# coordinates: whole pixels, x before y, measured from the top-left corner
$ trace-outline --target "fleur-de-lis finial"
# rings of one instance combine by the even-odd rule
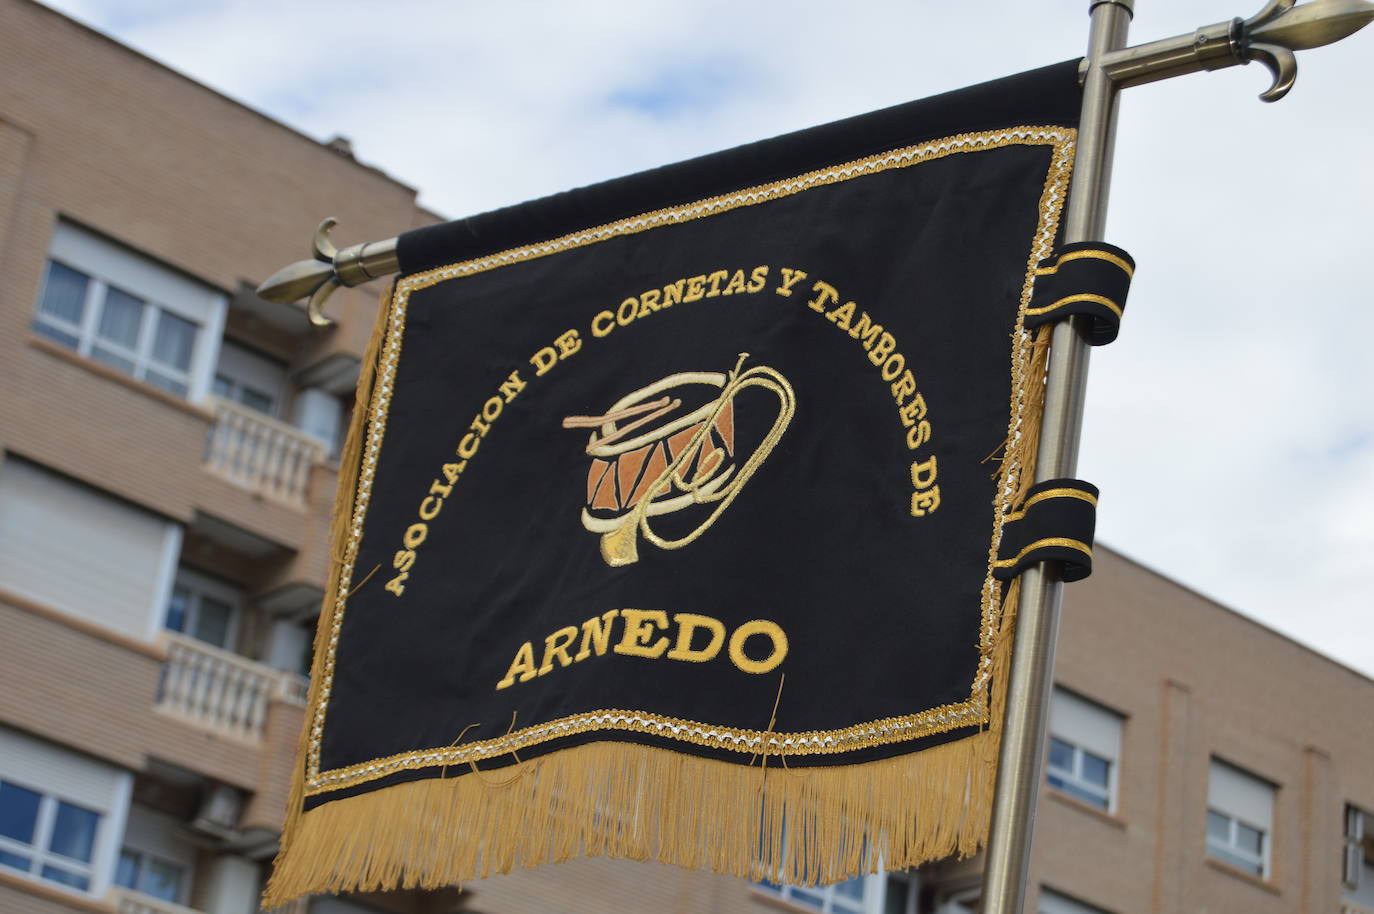
[[[331,217],[322,221],[315,231],[312,246],[313,259],[295,262],[276,272],[258,287],[257,294],[268,300],[281,303],[290,303],[308,297],[307,315],[312,325],[323,328],[332,326],[334,321],[323,313],[324,302],[340,286],[354,286],[397,271],[396,238],[356,245],[340,250],[332,242],[329,234],[338,221]]]
[[[1340,40],[1354,33],[1374,19],[1374,6],[1362,0],[1315,0],[1297,6],[1296,0],[1270,0],[1261,11],[1242,23],[1239,54],[1244,61],[1258,60],[1270,70],[1273,76],[1272,84],[1259,98],[1270,103],[1284,97],[1296,80],[1297,63],[1294,51],[1320,47]]]
[[[1260,12],[1248,19],[1238,18],[1198,28],[1196,32],[1107,52],[1094,62],[1084,61],[1082,73],[1092,63],[1101,67],[1118,89],[1205,70],[1217,70],[1259,60],[1272,74],[1271,85],[1259,97],[1268,103],[1284,97],[1294,84],[1298,67],[1294,52],[1322,46],[1346,38],[1374,19],[1374,5],[1364,0],[1316,0],[1298,5],[1295,0],[1269,0]]]

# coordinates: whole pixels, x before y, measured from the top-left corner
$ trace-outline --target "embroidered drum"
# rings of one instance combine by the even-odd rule
[[[746,353],[732,372],[687,372],[671,375],[618,399],[602,416],[566,416],[564,428],[591,428],[585,451],[592,459],[587,478],[586,504],[580,515],[586,530],[602,534],[601,552],[608,564],[615,566],[637,562],[637,534],[663,549],[677,549],[693,541],[712,525],[777,443],[795,411],[795,398],[790,384],[777,371],[763,365],[740,371]],[[736,448],[734,399],[740,391],[757,386],[777,396],[780,408],[762,442],[742,460]],[[706,504],[716,505],[703,522],[679,539],[665,539],[652,531],[647,519]],[[703,387],[711,398],[702,405],[683,409],[685,403],[701,401]]]

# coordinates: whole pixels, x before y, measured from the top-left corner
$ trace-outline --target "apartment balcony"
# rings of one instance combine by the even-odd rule
[[[1342,903],[1340,914],[1374,914],[1374,908],[1369,907],[1347,900]]]
[[[325,462],[326,448],[322,442],[294,427],[233,401],[211,396],[206,402],[216,417],[206,447],[205,464],[209,471],[249,491],[277,503],[305,507],[312,466]]]
[[[203,914],[199,910],[159,899],[129,889],[115,888],[110,891],[108,898],[116,914]]]
[[[203,729],[250,742],[260,742],[265,738],[268,704],[275,700],[304,707],[309,681],[297,674],[276,670],[246,658],[174,632],[164,633],[167,658],[163,666],[155,704],[158,709]]]

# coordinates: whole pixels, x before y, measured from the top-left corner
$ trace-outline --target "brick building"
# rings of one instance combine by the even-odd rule
[[[338,216],[347,242],[386,237],[437,218],[416,205],[415,191],[350,158],[344,144],[321,145],[29,0],[0,0],[0,378],[0,914],[251,914],[276,843],[302,712],[309,639],[329,560],[326,534],[337,471],[333,461],[380,290],[341,290],[329,303],[337,328],[312,332],[300,307],[265,303],[251,288],[302,249],[319,217]],[[1104,549],[1094,578],[1068,589],[1046,790],[1040,807],[1033,899],[1041,912],[1374,912],[1374,682]],[[626,861],[585,860],[479,881],[459,891],[301,903],[300,914],[641,911],[962,914],[977,904],[978,861],[950,862],[819,890],[764,885]]]

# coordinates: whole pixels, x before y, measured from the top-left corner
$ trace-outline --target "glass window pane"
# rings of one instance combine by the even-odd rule
[[[33,329],[37,333],[72,349],[77,349],[79,345],[79,337],[46,324],[40,319],[34,322]]]
[[[1229,843],[1230,839],[1229,831],[1230,823],[1230,818],[1209,809],[1207,832],[1208,836],[1223,843]]]
[[[865,876],[858,876],[834,885],[834,893],[837,897],[849,899],[857,899],[862,900],[864,894]]]
[[[1049,760],[1049,765],[1071,772],[1073,767],[1073,746],[1057,738],[1051,737]]]
[[[1109,761],[1088,752],[1081,752],[1082,766],[1081,776],[1083,780],[1105,788],[1108,783]]]
[[[110,366],[126,374],[134,374],[135,364],[133,360],[117,354],[112,351],[96,345],[92,350],[91,355],[94,360]]]
[[[100,817],[97,813],[63,802],[59,802],[49,849],[53,852],[75,860],[90,863],[92,856],[96,831]]]
[[[25,844],[33,844],[34,835],[41,795],[37,793],[7,782],[0,782],[0,834]]]
[[[89,278],[84,274],[56,262],[49,261],[39,308],[40,312],[48,314],[78,326],[82,320]]]
[[[190,592],[182,586],[175,586],[170,596],[166,612],[165,627],[170,630],[180,632],[186,632],[186,617],[190,601]]]
[[[202,595],[193,635],[198,639],[216,646],[223,647],[227,644],[232,613],[232,607],[224,602]]]
[[[97,331],[98,337],[131,349],[136,349],[144,308],[143,301],[116,288],[108,287],[106,294]]]
[[[189,370],[196,336],[197,324],[166,311],[157,309],[157,323],[151,356],[152,360],[185,372]]]
[[[180,397],[185,397],[188,390],[187,384],[182,380],[170,377],[159,372],[150,369],[145,374],[144,380],[151,385],[159,388]]]
[[[229,399],[233,399],[233,383],[227,376],[220,374],[216,374],[212,384],[212,393],[217,396]]]
[[[1096,807],[1104,810],[1108,808],[1108,802],[1106,794],[1092,790],[1085,786],[1071,782],[1063,785],[1062,789],[1077,799]]]
[[[1236,828],[1236,836],[1235,843],[1240,849],[1256,856],[1260,856],[1262,848],[1262,832],[1238,822]]]
[[[42,877],[50,881],[66,885],[85,891],[89,889],[89,877],[51,865],[44,865],[41,870]]]
[[[182,877],[182,868],[171,863],[155,859],[149,859],[143,880],[138,890],[149,896],[174,903],[180,900]]]
[[[140,867],[140,856],[125,848],[120,854],[114,879],[114,885],[137,890]]]
[[[32,865],[31,859],[23,856],[6,851],[0,849],[0,865],[17,869],[24,872],[28,872]]]
[[[1229,865],[1245,872],[1259,876],[1263,875],[1261,863],[1252,858],[1248,858],[1233,852],[1211,845],[1208,850],[1211,856],[1224,862]]]

